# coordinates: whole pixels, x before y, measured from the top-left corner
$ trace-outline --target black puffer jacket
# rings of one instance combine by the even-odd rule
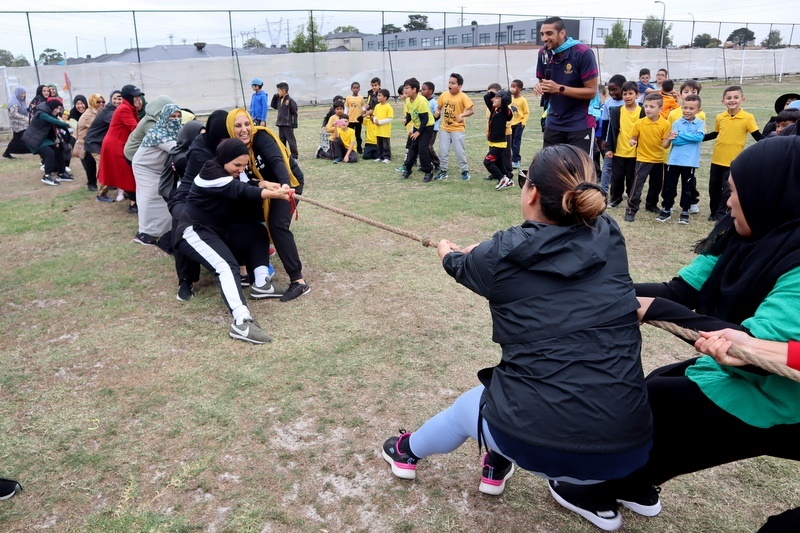
[[[117,107],[109,102],[98,113],[86,134],[84,145],[85,150],[94,154],[101,154],[101,146],[110,126],[111,120]]]
[[[481,371],[478,376],[486,388],[483,399],[486,404],[482,414],[491,426],[525,443],[565,452],[588,453],[615,453],[629,451],[646,444],[652,435],[652,424],[640,357],[641,339],[636,313],[638,304],[629,272],[623,236],[615,222],[604,214],[591,225],[562,226],[531,222],[495,234],[492,240],[480,244],[469,254],[454,252],[444,257],[444,268],[455,280],[488,299],[493,321],[493,340],[502,346],[502,360],[496,367]]]

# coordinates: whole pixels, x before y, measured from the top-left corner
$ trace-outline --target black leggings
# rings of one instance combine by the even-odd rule
[[[84,158],[80,160],[87,176],[87,185],[97,185],[97,167],[96,162],[92,154],[88,152],[85,152]]]
[[[64,174],[66,167],[66,163],[64,157],[64,152],[61,147],[53,145],[47,145],[39,148],[37,152],[43,159],[45,167],[45,173],[49,174],[53,173]]]

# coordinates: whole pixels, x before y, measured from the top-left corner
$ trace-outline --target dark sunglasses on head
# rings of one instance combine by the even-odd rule
[[[518,183],[520,188],[523,189],[528,179],[527,174],[528,176],[528,171],[526,170],[520,170],[519,172],[518,179]]]
[[[98,100],[97,103],[103,103],[104,105],[105,101],[106,100]]]

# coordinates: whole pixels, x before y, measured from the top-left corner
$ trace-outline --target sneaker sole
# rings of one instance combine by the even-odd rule
[[[40,180],[42,183],[51,186],[58,186],[59,184],[59,182],[53,182],[45,180]]]
[[[652,517],[657,516],[661,511],[663,509],[659,500],[655,505],[648,506],[635,502],[617,499],[617,502],[626,508],[640,515],[648,517]]]
[[[253,339],[236,334],[229,330],[229,336],[234,339],[243,341],[258,345],[265,344],[271,342],[271,339],[262,341]]]
[[[500,481],[487,479],[482,477],[479,487],[479,491],[487,495],[500,496],[504,491],[506,482],[513,475],[515,468],[513,464],[508,474]]]
[[[156,244],[155,242],[151,243],[145,242],[134,237],[133,242],[146,246],[153,246]]]
[[[280,298],[285,294],[283,292],[267,293],[253,293],[252,288],[250,292],[250,297],[254,299]]]
[[[415,466],[404,465],[402,466],[398,465],[383,449],[382,451],[382,455],[385,461],[390,464],[392,473],[397,477],[403,479],[414,480],[416,476],[416,470]]]
[[[176,300],[184,302],[189,302],[187,301],[191,300],[192,296],[188,297],[190,298],[185,298],[185,299],[180,297],[180,295],[176,295]]]
[[[311,287],[309,287],[308,290],[307,290],[303,292],[299,295],[291,299],[287,300],[280,300],[286,302],[295,300],[311,292]]]
[[[560,496],[548,483],[548,487],[553,498],[561,505],[565,508],[574,512],[585,518],[598,527],[606,531],[614,531],[620,528],[622,524],[622,517],[617,512],[617,516],[612,519],[605,519],[591,512],[576,506],[570,503]]]

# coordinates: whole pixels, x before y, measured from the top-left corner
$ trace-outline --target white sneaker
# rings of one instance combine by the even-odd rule
[[[503,177],[495,188],[495,190],[500,190],[514,186],[514,182],[513,180],[508,178],[509,177]]]
[[[117,202],[122,202],[124,199],[124,193],[122,190],[118,190],[118,193],[115,200]]]
[[[689,209],[688,212],[691,214],[696,214],[700,212],[698,204],[692,204]]]

